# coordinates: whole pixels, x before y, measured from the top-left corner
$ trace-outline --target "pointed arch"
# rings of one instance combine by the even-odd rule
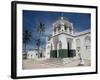
[[[91,40],[90,36],[86,36],[85,39],[85,44],[89,44]]]
[[[90,45],[91,40],[90,36],[86,36],[84,40],[85,46],[86,51],[89,51],[91,47],[91,43]]]
[[[51,44],[51,51],[53,49],[52,42]]]
[[[62,43],[63,42],[59,41],[59,49],[62,49]]]

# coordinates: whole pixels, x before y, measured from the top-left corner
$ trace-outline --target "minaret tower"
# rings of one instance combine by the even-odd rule
[[[74,46],[74,41],[72,36],[73,34],[73,24],[70,22],[69,22],[67,18],[63,17],[63,14],[61,14],[61,16],[57,21],[53,23],[53,33],[51,38],[50,41],[47,41],[46,53],[47,53],[49,59],[49,57],[54,58],[68,58],[70,55],[70,57],[73,56],[73,52],[75,52],[74,48],[73,44]]]

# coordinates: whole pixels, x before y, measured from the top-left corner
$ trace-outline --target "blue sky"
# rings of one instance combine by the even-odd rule
[[[76,13],[62,12],[53,12],[41,11],[37,11],[23,10],[23,31],[28,30],[32,32],[32,42],[27,46],[30,48],[36,48],[34,41],[34,39],[36,36],[36,29],[39,23],[41,22],[45,24],[45,34],[49,35],[50,34],[52,33],[52,27],[53,29],[52,25],[54,22],[60,18],[63,13],[63,16],[69,20],[69,21],[73,23],[74,29],[74,31],[81,32],[79,31],[83,31],[87,29],[90,29],[91,24],[90,21],[91,15],[86,13]],[[42,47],[46,44],[44,42],[44,45]],[[42,39],[45,40],[45,38]]]

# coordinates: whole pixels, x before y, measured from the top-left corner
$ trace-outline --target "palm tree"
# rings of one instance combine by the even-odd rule
[[[39,34],[40,36],[44,31],[45,33],[45,28],[43,23],[40,22],[39,26],[37,27],[37,31]]]
[[[32,37],[32,33],[30,31],[26,30],[23,32],[23,42],[24,46],[25,54],[24,58],[27,59],[27,44],[29,44],[29,42],[30,42]]]
[[[37,39],[34,41],[36,41],[36,45],[38,50],[38,58],[40,54],[40,52],[39,54],[41,43],[42,43],[41,36],[43,36],[43,32],[45,32],[45,28],[43,23],[40,22],[39,25],[36,30],[37,32]]]

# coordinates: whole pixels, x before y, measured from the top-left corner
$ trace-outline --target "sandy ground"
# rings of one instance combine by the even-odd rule
[[[41,60],[31,60],[27,59],[29,60],[23,60],[22,64],[22,68],[25,69],[36,69],[49,68],[56,68],[69,67],[77,67],[75,66],[79,67],[79,66],[78,63],[79,65],[79,60],[74,59],[76,60],[70,60],[68,63],[64,64],[63,65],[63,60],[61,59],[55,59]],[[84,65],[82,65],[82,67],[86,66],[90,66],[91,64],[89,63],[92,63],[88,60],[84,60]]]

